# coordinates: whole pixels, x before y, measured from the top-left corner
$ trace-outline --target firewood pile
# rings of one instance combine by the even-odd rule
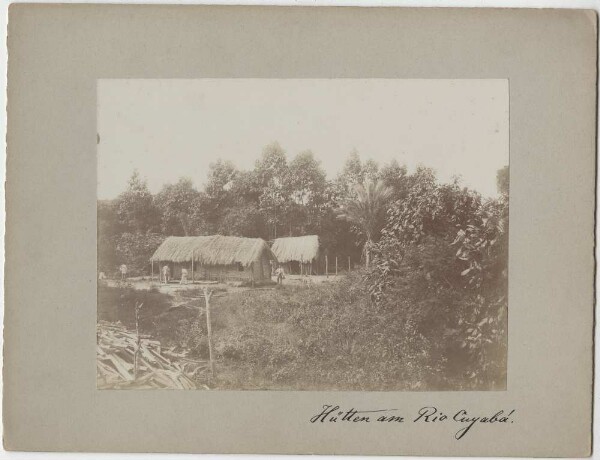
[[[168,350],[163,350],[159,341],[151,340],[148,336],[140,335],[138,348],[138,338],[135,332],[128,331],[122,324],[99,321],[97,328],[97,380],[99,389],[195,389],[199,386],[190,378],[197,374],[208,370],[208,364],[204,361],[194,360]],[[138,350],[136,367],[136,350]]]

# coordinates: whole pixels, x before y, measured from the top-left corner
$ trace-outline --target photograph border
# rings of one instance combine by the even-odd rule
[[[586,456],[591,448],[592,346],[593,312],[597,14],[593,11],[468,9],[239,7],[87,5],[15,5],[9,11],[8,123],[4,404],[4,443],[7,450],[242,453],[294,453],[551,456]],[[507,77],[510,81],[510,167],[511,173],[509,363],[507,392],[480,393],[238,392],[95,392],[95,344],[89,340],[95,328],[96,242],[95,79],[111,77],[182,78],[237,76],[255,77],[468,78]],[[480,427],[461,443],[454,438],[453,425],[362,426],[310,424],[309,419],[324,403],[357,408],[398,407],[409,416],[423,406],[436,405],[452,413],[463,408],[483,416],[501,409],[516,409],[515,423],[497,428]],[[34,290],[28,286],[33,259],[41,270]],[[56,267],[69,267],[68,272],[57,278]]]

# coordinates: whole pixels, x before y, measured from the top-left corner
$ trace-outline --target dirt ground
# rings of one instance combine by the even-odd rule
[[[254,288],[247,286],[237,286],[233,283],[222,283],[211,281],[194,280],[193,284],[190,280],[187,284],[181,284],[176,279],[166,284],[159,282],[158,279],[152,279],[145,277],[131,277],[124,280],[136,290],[149,290],[153,288],[158,289],[161,293],[174,295],[176,293],[182,291],[198,289],[204,286],[210,287],[216,290],[225,290],[231,292],[236,292],[254,289],[271,289],[275,287],[276,278],[272,277],[273,284],[269,284]],[[343,274],[326,276],[322,275],[305,276],[297,275],[286,275],[282,285],[308,285],[339,281],[345,277]],[[121,280],[111,279],[101,281],[112,287],[116,287]]]

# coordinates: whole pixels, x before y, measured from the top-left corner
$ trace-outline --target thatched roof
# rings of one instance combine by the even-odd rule
[[[229,265],[237,263],[247,266],[265,256],[272,260],[277,260],[265,241],[259,238],[247,238],[215,235],[213,236],[179,237],[172,236],[167,238],[154,253],[150,260],[154,261],[175,262],[191,262],[193,253],[194,261],[203,265]]]
[[[306,235],[308,236],[292,237],[288,237],[275,239],[271,249],[279,262],[284,263],[292,261],[299,261],[310,262],[318,257],[319,247],[319,239],[317,235]]]

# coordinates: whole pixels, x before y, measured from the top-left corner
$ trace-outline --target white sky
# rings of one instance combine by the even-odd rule
[[[448,181],[454,174],[462,176],[464,184],[488,196],[496,195],[496,170],[508,164],[509,154],[508,107],[509,109],[508,80],[401,80],[379,79],[240,79],[152,80],[98,80],[98,199],[114,198],[125,189],[127,180],[135,167],[147,179],[150,190],[155,193],[166,183],[174,183],[181,175],[190,177],[198,188],[204,183],[209,163],[218,159],[231,160],[239,169],[251,169],[267,144],[277,140],[286,151],[289,157],[309,148],[321,162],[329,177],[334,177],[351,151],[356,147],[363,161],[371,157],[381,164],[394,158],[412,171],[419,164],[435,168],[441,181]]]

